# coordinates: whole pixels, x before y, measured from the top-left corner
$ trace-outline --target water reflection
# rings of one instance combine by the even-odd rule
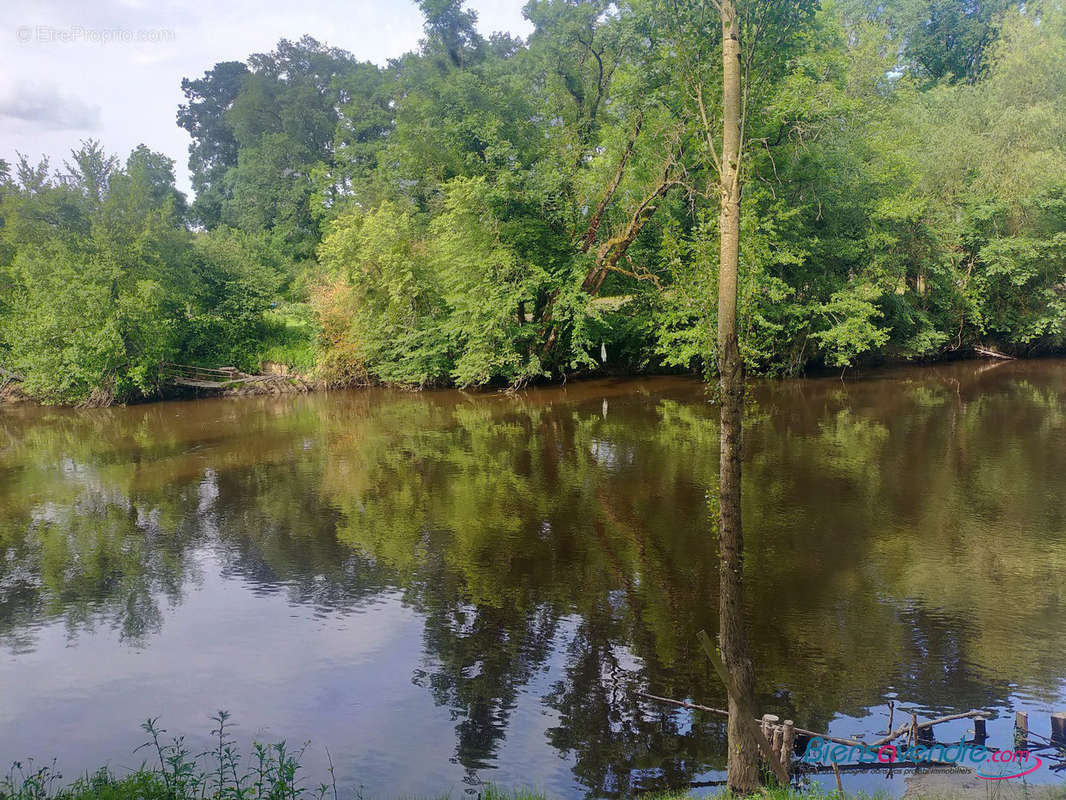
[[[684,785],[724,767],[723,731],[717,720],[656,707],[635,698],[634,688],[723,704],[720,687],[695,646],[695,631],[715,625],[717,555],[707,524],[706,494],[717,469],[717,415],[697,381],[595,382],[511,396],[376,391],[283,398],[206,401],[84,412],[17,407],[0,413],[0,688],[19,701],[0,710],[1,756],[88,757],[41,708],[62,696],[61,716],[100,719],[99,675],[72,676],[60,689],[35,673],[106,664],[108,688],[138,698],[157,674],[120,654],[167,655],[167,673],[197,678],[153,686],[153,715],[192,708],[207,715],[214,701],[283,733],[286,719],[345,759],[348,780],[380,793],[396,793],[398,771],[417,794],[436,794],[454,781],[492,779],[539,785],[565,794],[625,795],[639,788]],[[1066,363],[1048,362],[895,371],[845,383],[832,379],[759,384],[750,409],[745,481],[751,628],[763,708],[820,730],[842,715],[860,720],[892,696],[929,710],[1005,709],[1020,697],[1051,704],[1062,695],[1066,615],[1061,592],[1066,546],[1061,499],[1066,488]],[[120,700],[109,714],[134,730],[142,703]],[[92,747],[117,749],[127,741],[97,724]],[[246,677],[225,697],[229,670]],[[277,674],[263,671],[263,659],[276,659]],[[54,647],[57,628],[68,646]]]

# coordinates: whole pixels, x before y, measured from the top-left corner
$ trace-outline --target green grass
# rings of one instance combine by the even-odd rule
[[[253,783],[243,785],[239,792],[232,783],[220,789],[211,780],[197,781],[178,788],[166,780],[160,770],[146,767],[123,777],[117,777],[105,768],[62,787],[60,775],[49,768],[19,774],[17,769],[0,783],[0,799],[5,800],[185,800],[261,798],[265,800],[285,800],[289,798],[320,798],[328,800],[350,797],[367,800],[364,794],[345,795],[335,790],[332,785],[322,785],[312,788],[269,782],[261,787]],[[504,789],[488,784],[481,788],[478,800],[551,800],[549,795],[530,789]],[[816,790],[766,789],[755,796],[761,800],[840,800],[837,792],[825,793]],[[683,791],[641,795],[641,800],[689,800],[690,794]],[[726,800],[735,796],[724,792],[711,796],[711,800]],[[860,800],[867,795],[849,795],[850,800]],[[448,800],[452,795],[440,795],[436,800]]]
[[[66,784],[55,763],[39,766],[33,762],[16,762],[0,780],[0,800],[208,800],[338,800],[350,798],[366,799],[362,792],[342,794],[333,779],[332,757],[330,759],[329,782],[312,785],[304,779],[300,762],[307,746],[294,750],[282,742],[273,744],[253,743],[250,754],[241,752],[231,734],[230,714],[221,710],[212,719],[215,724],[211,731],[211,750],[194,754],[185,745],[183,737],[168,736],[153,718],[142,725],[146,740],[136,751],[145,760],[140,768],[126,775],[117,775],[105,767]],[[549,800],[550,795],[531,789],[504,789],[488,784],[480,788],[479,800]],[[809,790],[768,789],[756,796],[767,800],[836,800],[837,793],[825,793],[815,787]],[[685,800],[691,795],[683,791],[642,795],[645,800]],[[714,796],[723,800],[730,795],[723,793]]]
[[[265,332],[257,354],[258,360],[285,364],[301,373],[307,374],[313,370],[317,357],[316,341],[317,335],[313,313],[309,305],[302,303],[283,304],[264,313]]]
[[[841,800],[840,794],[835,791],[826,791],[818,786],[798,789],[794,787],[780,788],[765,788],[750,797],[760,800]],[[689,800],[694,797],[690,792],[682,790],[675,792],[652,793],[640,795],[640,800]],[[737,800],[738,796],[731,793],[725,789],[715,794],[703,796],[700,800]],[[881,794],[870,795],[863,793],[847,793],[847,800],[885,800]]]

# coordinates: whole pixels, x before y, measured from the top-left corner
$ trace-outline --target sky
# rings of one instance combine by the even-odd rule
[[[183,77],[199,77],[219,61],[244,60],[250,53],[271,51],[280,38],[296,39],[305,34],[379,64],[416,47],[422,35],[422,18],[413,0],[223,0],[188,2],[169,0],[0,0],[0,157],[13,163],[18,151],[35,160],[46,154],[57,169],[83,138],[99,139],[107,150],[125,158],[140,142],[175,159],[179,189],[190,192],[187,165],[188,135],[174,122],[178,106],[183,100],[180,84]],[[532,29],[520,12],[525,0],[468,0],[467,6],[477,12],[481,34],[504,31],[525,37]]]

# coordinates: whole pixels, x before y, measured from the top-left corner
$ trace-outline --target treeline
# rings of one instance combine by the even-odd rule
[[[157,393],[168,360],[253,369],[261,360],[281,361],[336,385],[379,381],[415,385],[511,384],[605,367],[624,370],[713,369],[718,197],[708,189],[716,172],[720,28],[703,0],[531,0],[524,9],[535,30],[525,41],[497,33],[485,39],[459,0],[420,0],[426,21],[421,48],[379,67],[306,37],[184,81],[178,124],[191,134],[192,204],[174,189],[173,163],[141,146],[121,165],[94,142],[85,143],[60,173],[22,158],[0,177],[0,365],[25,377],[24,391],[47,401],[126,400]],[[777,374],[880,358],[934,358],[981,343],[1026,355],[1066,345],[1066,13],[1060,0],[824,0],[804,0],[786,14],[757,16],[774,4],[744,5],[763,49],[746,100],[740,303],[743,353],[753,371]]]

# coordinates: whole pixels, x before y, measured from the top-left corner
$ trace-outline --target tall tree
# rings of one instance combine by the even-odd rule
[[[424,50],[432,57],[444,54],[452,67],[462,68],[468,65],[483,49],[485,42],[476,29],[477,13],[465,8],[463,0],[419,0],[419,5],[425,18],[425,29],[427,36],[423,43]]]
[[[758,785],[757,745],[749,723],[755,716],[754,673],[744,623],[743,565],[743,538],[741,512],[741,459],[745,373],[738,343],[737,311],[740,229],[742,132],[742,55],[740,45],[740,27],[734,0],[718,0],[722,29],[722,152],[719,171],[720,237],[717,327],[720,412],[719,538],[720,558],[719,642],[730,679],[728,701],[728,784],[734,791],[748,793]]]
[[[240,92],[249,71],[244,62],[219,62],[201,78],[193,80],[184,77],[180,86],[188,102],[179,106],[177,120],[179,126],[187,131],[192,139],[189,149],[189,166],[196,197],[193,209],[197,221],[208,228],[216,227],[220,220],[224,191],[222,179],[226,172],[238,164],[238,144],[231,125],[226,121],[226,116]]]
[[[996,39],[1004,12],[1019,5],[1018,0],[924,0],[918,3],[902,3],[903,29],[901,33],[905,39],[906,59],[918,75],[931,81],[943,80],[974,83],[985,73],[988,65],[988,53]]]
[[[767,54],[768,65],[781,58],[781,52],[800,23],[809,17],[815,3],[772,0],[712,0],[719,13],[722,33],[721,114],[721,157],[717,164],[719,204],[719,252],[717,342],[720,400],[719,544],[720,553],[719,642],[728,677],[728,784],[735,792],[747,794],[759,784],[758,753],[755,730],[750,723],[755,716],[755,678],[745,626],[744,603],[744,544],[741,511],[742,452],[745,370],[739,346],[737,310],[746,100],[750,92],[752,66],[758,55]],[[701,98],[699,107],[706,126],[706,112]]]

